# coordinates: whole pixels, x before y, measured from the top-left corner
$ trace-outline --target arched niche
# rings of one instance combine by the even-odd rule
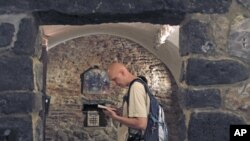
[[[48,39],[48,49],[52,48],[59,44],[78,37],[85,36],[100,34],[106,34],[120,37],[128,39],[135,42],[139,44],[153,54],[165,64],[171,72],[173,76],[176,81],[177,85],[179,85],[181,66],[181,58],[179,54],[179,28],[175,29],[177,30],[171,34],[164,44],[157,46],[157,41],[158,33],[160,29],[160,25],[145,24],[137,23],[130,24],[128,23],[120,23],[116,24],[104,24],[96,25],[74,26],[55,26],[57,25],[49,26],[43,26],[42,28],[44,32]]]

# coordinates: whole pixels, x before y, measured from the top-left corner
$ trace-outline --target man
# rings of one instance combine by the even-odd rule
[[[144,85],[139,82],[135,82],[131,85],[132,81],[137,78],[135,75],[131,74],[128,70],[124,65],[125,64],[117,63],[112,63],[108,68],[108,75],[111,81],[115,82],[115,84],[121,87],[126,87],[130,86],[129,106],[127,108],[127,102],[123,102],[123,111],[122,115],[118,115],[113,108],[109,108],[106,110],[104,110],[104,113],[111,118],[121,123],[120,127],[118,129],[118,141],[127,141],[128,135],[128,127],[130,128],[137,129],[137,131],[144,130],[146,129],[147,125],[147,119],[149,108],[149,100],[150,100],[145,91]]]

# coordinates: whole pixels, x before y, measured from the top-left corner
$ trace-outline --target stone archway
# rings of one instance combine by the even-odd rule
[[[95,128],[94,132],[92,128],[83,127],[84,116],[81,112],[81,107],[85,100],[111,100],[117,107],[121,106],[124,90],[115,87],[111,87],[111,95],[106,95],[94,96],[86,94],[81,95],[79,91],[80,86],[79,75],[82,71],[88,69],[90,66],[97,65],[101,68],[106,68],[108,64],[115,60],[127,64],[130,70],[136,75],[142,75],[146,76],[152,89],[159,99],[165,110],[167,123],[169,124],[169,135],[171,140],[176,141],[183,140],[185,137],[185,126],[184,116],[177,100],[177,95],[178,87],[171,73],[164,63],[159,60],[140,45],[130,40],[116,36],[104,34],[98,34],[94,35],[84,36],[69,40],[50,49],[48,53],[49,60],[48,69],[48,84],[47,94],[52,97],[51,110],[47,118],[48,122],[47,127],[47,140],[55,140],[59,138],[87,140],[99,140],[99,136],[102,136],[102,140],[114,140],[116,134],[112,135],[118,127],[114,126],[111,126],[107,128]],[[78,134],[85,134],[84,138],[75,135],[75,131]],[[76,117],[79,121],[73,121]],[[98,135],[94,134],[98,131]],[[118,96],[117,93],[121,93]],[[109,135],[112,138],[108,138]]]
[[[120,23],[114,24],[109,23],[109,24],[92,25],[78,26],[42,26],[41,28],[48,41],[48,50],[61,43],[78,37],[99,34],[105,34],[117,36],[131,40],[139,44],[153,54],[165,64],[172,73],[175,80],[179,80],[181,67],[181,59],[179,53],[179,28],[177,27],[175,31],[168,39],[165,44],[161,44],[157,48],[157,39],[159,35],[160,25],[156,25],[147,23]],[[176,82],[179,84],[179,81]]]

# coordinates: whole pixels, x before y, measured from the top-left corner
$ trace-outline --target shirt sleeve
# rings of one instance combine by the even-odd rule
[[[129,111],[128,109],[129,115],[127,116],[132,117],[147,117],[147,106],[146,102],[147,102],[145,89],[143,85],[144,84],[142,84],[138,82],[134,82],[131,87],[130,89],[129,106]]]

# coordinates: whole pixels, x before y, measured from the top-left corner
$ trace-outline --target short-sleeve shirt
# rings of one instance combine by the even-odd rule
[[[134,82],[131,87],[130,90],[129,103],[129,107],[127,107],[127,103],[125,102],[124,101],[123,108],[123,116],[128,117],[147,117],[149,112],[150,99],[146,93],[144,86],[139,82]],[[118,141],[125,141],[127,140],[128,132],[128,127],[125,125],[121,124],[121,125],[118,129]],[[129,112],[129,116],[128,114]]]

